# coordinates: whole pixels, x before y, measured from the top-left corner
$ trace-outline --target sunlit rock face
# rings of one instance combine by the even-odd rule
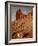
[[[12,38],[32,38],[32,12],[31,11],[27,13],[29,14],[27,15],[22,13],[21,9],[18,9],[16,12],[16,20],[10,23],[10,27],[12,35]]]

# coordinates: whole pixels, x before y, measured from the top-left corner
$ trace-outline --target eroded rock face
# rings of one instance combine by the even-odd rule
[[[24,15],[21,11],[20,8],[16,13],[16,19],[13,23],[12,21],[10,26],[11,28],[10,27],[11,31],[12,38],[32,38],[32,12],[29,12],[28,15]]]

